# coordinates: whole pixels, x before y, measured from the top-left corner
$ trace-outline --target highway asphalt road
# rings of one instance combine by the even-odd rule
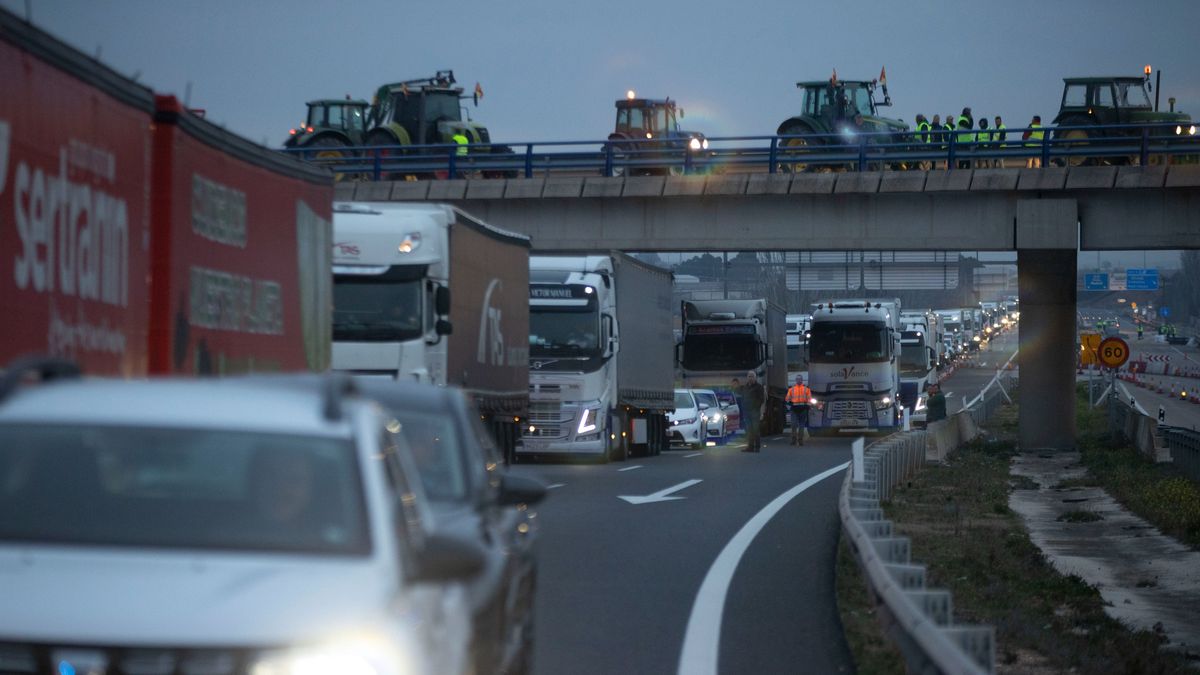
[[[1157,416],[1159,407],[1164,409],[1166,425],[1200,430],[1200,404],[1183,401],[1177,396],[1173,396],[1168,392],[1177,387],[1183,387],[1200,392],[1200,379],[1196,378],[1156,375],[1139,375],[1138,380],[1153,386],[1161,386],[1165,393],[1159,393],[1152,389],[1136,386],[1125,381],[1117,388],[1126,404],[1131,396],[1146,414]],[[1200,371],[1200,348],[1179,346],[1151,342],[1149,334],[1143,341],[1136,341],[1136,335],[1122,334],[1131,346],[1131,360],[1138,360],[1149,355],[1170,358],[1168,364],[1173,368],[1180,367]]]
[[[552,487],[549,496],[537,509],[540,533],[535,674],[640,673],[845,673],[853,670],[835,605],[834,566],[839,530],[836,502],[852,438],[811,439],[804,447],[792,447],[784,436],[766,438],[762,454],[746,454],[741,441],[699,452],[674,450],[657,457],[632,459],[624,463],[518,465],[513,471],[538,477]],[[1016,336],[1005,336],[977,360],[990,366],[957,370],[942,388],[973,399],[1011,352]]]

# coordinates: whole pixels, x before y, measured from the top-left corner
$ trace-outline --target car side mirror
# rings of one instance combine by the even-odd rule
[[[699,403],[698,406],[699,410],[702,411],[708,410],[710,408],[709,404],[705,403]]]
[[[445,286],[438,286],[435,292],[435,313],[440,316],[445,316],[449,314],[451,304],[450,289]]]
[[[435,333],[440,336],[451,335],[452,333],[452,326],[451,322],[445,319],[438,319],[435,324]]]
[[[421,582],[434,582],[462,581],[472,578],[482,571],[486,562],[485,553],[478,544],[462,538],[443,533],[431,533],[426,536],[422,550],[417,557],[415,570],[412,579]]]
[[[497,504],[503,506],[513,506],[521,504],[533,505],[543,500],[547,493],[546,487],[539,481],[528,477],[510,474],[504,474],[501,479],[496,500]]]

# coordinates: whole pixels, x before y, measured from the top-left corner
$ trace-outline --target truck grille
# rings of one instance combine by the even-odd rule
[[[870,402],[861,400],[843,400],[841,401],[832,401],[829,405],[831,419],[870,419],[871,415],[871,407]]]
[[[524,431],[525,437],[538,438],[561,438],[566,436],[563,429],[572,419],[571,412],[563,411],[557,402],[531,402],[528,418],[530,425],[534,427],[535,431],[529,433],[528,426]]]
[[[557,394],[561,393],[561,384],[536,384],[530,386],[530,394]]]

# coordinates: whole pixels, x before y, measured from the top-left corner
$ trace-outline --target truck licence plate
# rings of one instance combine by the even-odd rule
[[[523,440],[523,449],[528,452],[537,452],[546,450],[549,446],[549,441],[545,440]]]
[[[855,427],[868,425],[868,420],[855,418],[841,418],[833,421],[834,426],[842,427],[851,426]]]

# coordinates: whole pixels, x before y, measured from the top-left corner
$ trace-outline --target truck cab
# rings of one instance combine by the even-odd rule
[[[936,382],[937,370],[939,366],[939,352],[943,346],[937,334],[937,316],[927,312],[901,314],[901,347],[900,370],[901,379],[900,404],[909,411],[914,422],[923,423],[925,410],[926,390],[929,384]]]
[[[814,308],[809,346],[809,377],[814,399],[809,411],[809,428],[820,431],[882,431],[894,429],[899,423],[900,358],[902,351],[902,334],[899,315],[900,304],[898,299],[886,300],[850,300],[819,303]]]

